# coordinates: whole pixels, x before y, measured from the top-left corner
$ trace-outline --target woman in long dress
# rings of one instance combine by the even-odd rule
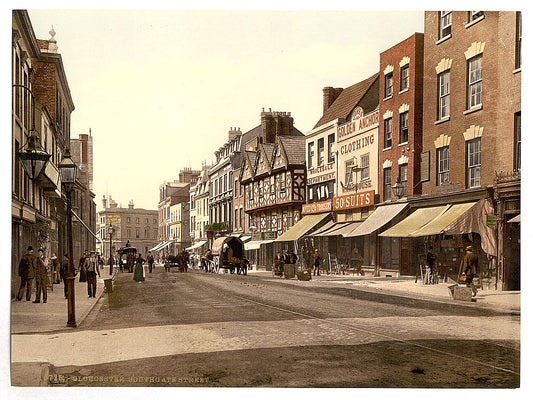
[[[140,253],[135,261],[133,280],[140,282],[145,280],[144,276],[143,265],[145,261],[142,257]]]

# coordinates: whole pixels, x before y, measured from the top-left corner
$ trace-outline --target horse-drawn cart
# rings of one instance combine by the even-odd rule
[[[228,269],[233,274],[234,272],[241,273],[245,275],[247,274],[247,264],[244,259],[244,243],[240,238],[233,236],[226,237],[221,237],[216,239],[213,243],[211,251],[213,258],[214,272],[218,273],[220,269]]]

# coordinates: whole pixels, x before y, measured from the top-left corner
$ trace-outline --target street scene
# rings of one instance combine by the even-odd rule
[[[12,10],[12,133],[11,260],[9,337],[11,388],[163,388],[522,389],[521,300],[521,106],[522,18],[521,11],[451,11],[59,10]],[[318,25],[344,27],[324,35]]]

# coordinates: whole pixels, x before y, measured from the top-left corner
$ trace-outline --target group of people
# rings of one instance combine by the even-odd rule
[[[284,272],[284,264],[296,264],[298,257],[292,249],[290,250],[286,250],[278,251],[274,259],[274,274],[282,276]]]

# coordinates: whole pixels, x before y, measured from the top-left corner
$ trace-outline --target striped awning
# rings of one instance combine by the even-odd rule
[[[419,237],[424,236],[437,235],[443,233],[446,228],[452,223],[462,216],[466,212],[476,204],[476,202],[457,204],[452,205],[442,214],[438,216],[428,223],[416,231],[410,234],[411,237]]]
[[[331,228],[326,232],[325,232],[318,236],[326,237],[337,236],[342,236],[347,233],[352,231],[353,230],[357,227],[361,225],[362,222],[344,222],[346,223],[341,223],[335,224],[335,226]]]
[[[491,228],[487,226],[487,215],[494,215],[494,209],[490,201],[486,199],[481,199],[472,207],[458,218],[447,226],[444,230],[445,235],[458,235],[466,233],[478,233],[481,238],[481,247],[485,253],[493,256],[497,256],[496,228]]]

